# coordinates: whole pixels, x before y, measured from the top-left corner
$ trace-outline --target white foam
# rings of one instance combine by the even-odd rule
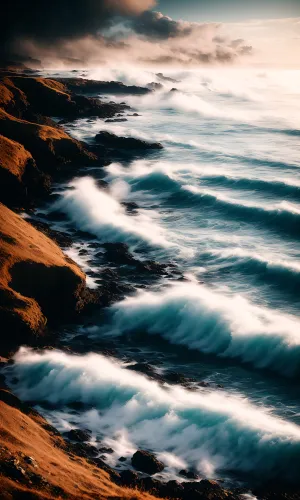
[[[169,469],[178,471],[185,464],[196,467],[201,473],[208,473],[212,476],[225,469],[238,472],[249,472],[266,477],[281,473],[285,476],[297,474],[297,458],[300,452],[300,427],[272,414],[270,409],[254,406],[244,397],[230,395],[224,392],[190,391],[178,386],[162,386],[144,376],[126,369],[122,363],[94,354],[83,356],[72,356],[61,352],[45,351],[42,355],[23,347],[15,357],[15,364],[7,369],[11,377],[17,377],[18,381],[13,390],[24,399],[49,402],[62,405],[76,401],[91,405],[95,408],[76,417],[72,413],[72,421],[91,429],[95,437],[104,431],[107,443],[111,443],[118,453],[123,452],[128,455],[138,447],[145,447],[154,450],[165,459]]]

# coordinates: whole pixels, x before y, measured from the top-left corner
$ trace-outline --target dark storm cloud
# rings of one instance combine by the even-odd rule
[[[185,36],[191,33],[193,28],[191,23],[185,23],[181,21],[176,21],[167,16],[164,16],[162,13],[153,11],[145,11],[139,16],[134,19],[130,24],[133,30],[137,33],[150,38],[159,39],[165,39],[180,36]]]
[[[23,40],[29,40],[41,45],[56,44],[66,40],[75,40],[92,34],[96,35],[101,28],[108,26],[119,16],[135,16],[154,5],[154,0],[38,0],[8,0],[2,7],[2,19],[0,35],[0,44],[2,55],[8,55],[16,51],[16,42],[19,42],[18,47],[21,51]]]

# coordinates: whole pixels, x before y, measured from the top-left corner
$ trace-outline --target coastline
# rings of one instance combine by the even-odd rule
[[[26,81],[22,83],[21,88],[16,87],[16,82],[13,77],[13,86],[9,85],[3,92],[4,96],[4,107],[1,117],[0,132],[7,140],[17,142],[18,138],[21,142],[24,134],[26,141],[21,146],[27,151],[28,146],[29,155],[21,149],[20,169],[17,174],[10,169],[10,176],[4,191],[7,200],[11,198],[6,193],[15,191],[17,184],[21,183],[20,195],[14,198],[12,207],[19,210],[25,207],[32,211],[34,200],[38,200],[41,193],[39,189],[28,196],[29,188],[37,177],[44,187],[41,194],[46,195],[50,188],[49,175],[60,178],[64,169],[74,175],[76,167],[83,164],[92,165],[106,164],[109,160],[111,153],[109,149],[114,147],[111,136],[107,150],[107,143],[101,143],[92,147],[75,140],[68,136],[61,126],[51,121],[51,125],[44,123],[50,123],[47,115],[43,119],[43,112],[52,110],[55,104],[57,110],[62,106],[66,116],[59,116],[63,120],[83,116],[81,111],[77,112],[73,104],[67,104],[73,102],[83,102],[75,99],[73,95],[67,93],[65,89],[52,80],[45,82],[42,78],[34,79],[34,87],[38,84],[42,89],[42,95],[36,93],[36,88],[29,99],[28,95],[28,84],[30,76]],[[86,289],[82,272],[77,265],[71,262],[69,257],[67,258],[60,255],[60,259],[66,258],[65,262],[56,262],[50,259],[46,262],[37,262],[47,267],[56,266],[67,269],[79,278],[62,295],[67,298],[69,313],[64,317],[58,307],[61,305],[62,298],[55,287],[49,291],[49,285],[46,298],[40,288],[28,290],[22,286],[28,281],[28,275],[32,279],[32,271],[23,270],[16,279],[17,284],[15,290],[10,279],[5,280],[4,287],[5,293],[9,285],[20,301],[19,293],[24,294],[25,298],[37,297],[36,302],[38,306],[36,310],[37,322],[30,326],[24,338],[22,326],[15,345],[15,349],[23,343],[25,337],[27,344],[36,344],[35,340],[41,331],[45,331],[46,324],[55,329],[58,317],[60,318],[59,323],[63,323],[71,319],[75,319],[78,312],[84,312],[85,308],[101,307],[105,306],[124,296],[130,289],[116,288],[117,277],[113,276],[108,277],[107,282],[102,285],[101,293],[95,293]],[[151,261],[142,263],[128,252],[126,245],[120,246],[116,244],[106,248],[110,258],[115,262],[130,262],[140,271],[146,272],[154,278],[167,270],[171,278],[182,279],[180,271],[165,265]],[[198,491],[195,487],[194,491],[189,490],[180,492],[183,496],[179,496],[178,485],[173,484],[175,494],[171,496],[170,489],[166,495],[170,498],[208,498],[212,499],[223,498],[232,499],[241,498],[241,492],[231,493],[223,489],[218,485],[212,482],[206,484],[206,490]],[[51,223],[47,226],[36,222],[38,229],[42,231],[42,235],[37,236],[38,232],[33,231],[28,247],[39,238],[43,240],[40,244],[39,251],[45,255],[44,245],[50,245],[52,249],[51,259],[54,253],[60,251],[58,247],[54,251],[54,243],[49,243],[48,238],[66,246],[66,240],[62,241],[63,235],[57,235],[51,227]],[[129,109],[123,106],[110,104],[109,111],[99,110],[94,101],[85,100],[83,105],[87,106],[87,102],[93,108],[86,113],[95,113],[95,106],[99,117],[107,112],[107,118],[111,119],[122,111]],[[126,480],[128,486],[142,486],[146,489],[160,493],[161,487],[154,482],[141,483],[136,476]],[[23,234],[27,233],[27,222],[16,216],[4,209],[6,216],[14,220],[13,227],[22,226]],[[50,108],[39,111],[40,103],[45,101],[52,92],[56,93]],[[6,306],[5,317],[7,329],[11,328],[11,317],[15,322],[16,307],[14,303],[12,307],[13,315],[8,315]],[[16,236],[12,232],[4,235],[6,239],[5,245],[17,245],[11,240]],[[130,498],[129,493],[117,490],[111,496],[116,496],[122,498]],[[38,104],[26,106],[25,103],[30,101],[36,94],[38,98]],[[151,371],[145,364],[140,370],[147,375],[152,376]],[[32,125],[30,118],[38,116],[41,123]],[[15,261],[9,265],[12,267],[25,257],[17,256]],[[48,301],[52,301],[54,296],[57,300],[57,305],[49,307]],[[5,392],[3,404],[12,408],[9,403]],[[10,347],[0,354],[7,354],[10,350],[15,351]],[[50,346],[48,337],[45,344],[43,339],[41,344]],[[199,482],[187,483],[196,485],[203,484],[203,480]],[[4,255],[12,252],[4,247]],[[62,276],[56,279],[60,282],[66,279]],[[47,283],[47,279],[42,279],[42,287]],[[188,384],[189,380],[181,380],[181,384]],[[41,164],[45,165],[45,171],[41,171]],[[7,218],[2,226],[7,228]],[[53,162],[55,164],[54,172],[51,171]],[[28,161],[31,166],[27,174]],[[271,496],[265,496],[261,498],[276,498]],[[6,109],[16,114],[10,115]],[[102,498],[110,498],[103,493]],[[148,498],[144,492],[142,498]],[[5,170],[9,170],[9,163]],[[23,238],[21,243],[26,244]],[[297,498],[292,496],[284,498]],[[34,171],[34,176],[29,172]],[[18,249],[21,244],[17,243]],[[13,329],[17,328],[14,323]],[[129,210],[135,209],[131,206]],[[68,296],[72,298],[69,302]],[[19,487],[18,480],[16,487]],[[46,309],[47,314],[43,314]],[[34,258],[31,254],[30,259]]]

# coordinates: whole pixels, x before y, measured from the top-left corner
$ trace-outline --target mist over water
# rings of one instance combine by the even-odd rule
[[[120,455],[130,456],[139,447],[151,448],[167,464],[166,477],[176,477],[181,468],[196,468],[204,477],[247,477],[256,481],[259,475],[269,480],[279,475],[291,482],[297,479],[300,448],[299,399],[296,387],[300,373],[300,143],[300,71],[225,69],[195,71],[165,71],[179,83],[161,82],[165,87],[146,96],[106,96],[107,100],[126,101],[141,115],[122,123],[80,120],[68,130],[77,138],[92,141],[97,131],[108,130],[118,135],[162,142],[164,149],[142,159],[114,162],[103,169],[86,170],[66,187],[50,209],[63,211],[76,229],[87,231],[99,242],[124,242],[142,258],[175,263],[186,279],[174,284],[164,277],[146,291],[137,289],[134,294],[111,306],[93,327],[79,330],[87,337],[87,353],[78,357],[56,352],[35,353],[23,348],[17,356],[15,365],[9,369],[15,390],[22,397],[42,403],[46,401],[57,404],[57,408],[45,414],[61,429],[76,427],[90,428],[96,436],[101,433],[116,452],[108,459],[115,465]],[[182,371],[200,381],[203,375],[209,380],[223,381],[224,389],[197,387],[190,391],[178,385],[162,385],[129,370],[127,364],[93,353],[93,342],[106,337],[135,346],[136,335],[144,341],[139,347],[145,360],[151,355],[156,370]],[[158,80],[153,71],[124,68],[119,71],[105,69],[89,73],[90,78],[121,80],[125,83],[141,85]],[[80,401],[87,406],[82,412],[72,413],[66,405]],[[134,214],[126,212],[123,201],[135,201],[139,207]],[[153,342],[164,360],[156,367]],[[111,184],[108,191],[96,182],[102,177]],[[70,249],[71,255],[76,259],[76,249]]]

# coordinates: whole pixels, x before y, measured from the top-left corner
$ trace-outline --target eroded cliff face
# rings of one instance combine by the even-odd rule
[[[1,327],[0,344],[0,353],[6,354],[15,349],[19,344],[27,342],[44,330],[48,321],[63,321],[79,310],[83,306],[85,290],[85,275],[73,261],[63,254],[59,247],[45,235],[38,231],[27,222],[2,204],[0,204],[0,320]]]

